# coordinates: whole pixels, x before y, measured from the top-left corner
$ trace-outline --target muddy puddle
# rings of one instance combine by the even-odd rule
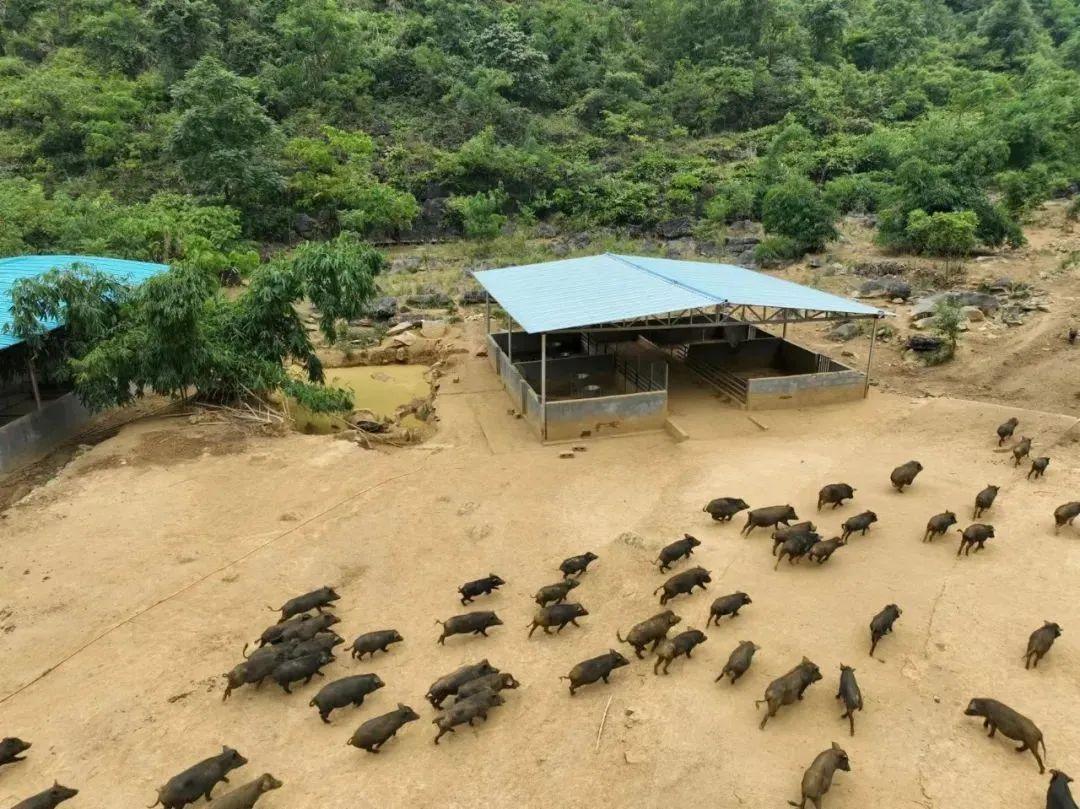
[[[417,399],[426,399],[432,390],[427,377],[428,367],[423,365],[388,365],[384,366],[360,366],[325,369],[327,386],[346,388],[353,392],[355,410],[360,413],[369,413],[377,420],[394,417],[397,409]],[[301,432],[323,434],[335,432],[348,427],[342,419],[326,414],[314,414],[291,399],[289,408],[296,429]],[[424,425],[415,415],[410,414],[401,418],[400,425],[405,428],[420,429]]]

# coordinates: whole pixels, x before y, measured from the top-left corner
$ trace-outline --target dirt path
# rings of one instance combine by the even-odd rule
[[[1029,483],[994,449],[993,428],[1010,412],[993,405],[877,394],[864,404],[761,416],[768,431],[690,391],[677,407],[692,439],[677,445],[661,434],[597,441],[571,461],[536,443],[512,417],[483,360],[469,359],[439,401],[441,431],[425,446],[383,454],[327,437],[240,440],[219,428],[185,424],[132,426],[77,460],[60,478],[11,511],[3,523],[0,620],[0,733],[34,740],[29,761],[0,771],[0,806],[44,788],[55,778],[82,789],[71,809],[146,806],[169,775],[230,743],[252,760],[233,784],[270,770],[287,784],[260,803],[265,809],[383,807],[667,805],[705,801],[718,806],[777,806],[796,796],[802,771],[817,752],[836,739],[850,752],[854,771],[837,776],[829,807],[1040,807],[1046,783],[1029,756],[1017,756],[961,713],[971,696],[995,696],[1031,716],[1046,734],[1050,765],[1073,771],[1080,736],[1074,584],[1080,561],[1080,535],[1050,529],[1051,509],[1080,492],[1079,450],[1068,418],[1020,412],[1022,427],[1055,457],[1045,482]],[[265,606],[322,583],[338,585],[343,635],[395,626],[407,641],[371,663],[341,659],[326,670],[329,678],[374,670],[388,683],[364,707],[340,711],[326,728],[307,704],[319,683],[288,697],[273,687],[239,690],[223,705],[220,676],[272,618]],[[664,579],[650,564],[658,548],[686,531],[704,542],[694,560],[715,572],[709,592],[671,602],[686,627],[702,628],[712,597],[741,588],[755,599],[739,618],[708,631],[709,642],[664,679],[643,660],[571,699],[559,679],[577,661],[617,646],[614,632],[659,610],[652,592]],[[715,525],[700,510],[706,499],[737,493],[755,505],[789,501],[831,535],[844,518],[869,507],[882,521],[823,566],[773,569],[765,534],[740,539],[737,525]],[[485,656],[524,683],[487,724],[432,745],[432,712],[421,697],[436,676]],[[535,589],[556,579],[559,560],[590,548],[602,557],[575,593],[592,614],[557,637],[525,637]],[[956,561],[954,538],[926,546],[918,541],[928,516],[949,506],[966,518],[973,494],[989,481],[1004,485],[990,518],[999,533],[984,553]],[[486,639],[455,639],[436,647],[434,619],[457,613],[456,586],[493,570],[510,583],[475,607],[496,609],[506,622]],[[805,654],[821,666],[825,679],[759,732],[753,700]],[[344,746],[356,724],[400,702],[422,714],[376,757]],[[840,662],[854,665],[867,701],[852,740],[833,700]],[[1045,617],[1063,623],[1065,634],[1037,672],[1025,672],[1020,659],[1027,636]],[[763,646],[749,672],[735,687],[712,682],[733,646],[746,638]],[[867,657],[869,618],[892,600],[905,610],[895,632],[879,646],[880,661]],[[817,488],[839,479],[857,486],[857,501],[834,513],[813,514]],[[911,491],[899,496],[887,486],[890,468],[914,456],[928,468]],[[612,705],[598,747],[596,734],[609,697]]]

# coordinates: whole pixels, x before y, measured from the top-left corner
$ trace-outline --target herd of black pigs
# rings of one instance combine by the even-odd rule
[[[290,599],[280,609],[280,619],[261,634],[256,649],[225,675],[224,700],[237,688],[271,679],[289,694],[293,683],[309,684],[335,658],[334,649],[345,640],[332,629],[339,619],[329,610],[340,597],[330,586]],[[812,522],[801,522],[791,504],[752,509],[740,498],[720,497],[703,508],[715,521],[728,522],[738,513],[749,510],[741,535],[748,536],[757,528],[772,529],[774,569],[785,559],[792,565],[805,558],[822,565],[855,534],[866,535],[879,517],[868,510],[844,521],[840,536],[824,540]],[[471,725],[505,702],[502,692],[520,685],[511,674],[495,668],[485,659],[442,676],[431,685],[425,697],[436,711],[434,744],[461,725]],[[708,638],[694,628],[667,636],[682,619],[669,608],[615,635],[642,659],[647,649],[655,654],[654,675],[667,674],[674,659],[687,657]],[[527,630],[557,633],[590,613],[579,603],[566,602],[597,555],[590,552],[564,560],[559,567],[563,580],[540,588],[535,597],[538,607]],[[246,757],[226,746],[221,752],[175,775],[160,788],[154,806],[181,809],[203,797],[209,801],[218,782],[229,783],[228,773],[248,763]],[[983,727],[1019,742],[1018,752],[1030,751],[1043,774],[1045,749],[1041,731],[1030,719],[995,699],[973,698],[963,713],[983,719]],[[348,676],[324,685],[309,702],[326,724],[334,710],[363,704],[365,696],[386,685],[376,673]],[[792,670],[770,683],[756,706],[766,705],[760,728],[783,707],[801,700],[807,688],[823,678],[818,666],[805,657]],[[837,770],[850,771],[849,755],[835,742],[813,760],[802,779],[800,809],[809,801],[819,809]],[[346,743],[375,755],[403,726],[421,718],[412,708],[399,702],[394,710],[361,723]],[[619,651],[611,650],[576,664],[565,677],[572,697],[582,686],[608,681],[615,670],[630,663]],[[494,611],[472,611],[442,620],[438,644],[455,635],[482,635],[503,623]],[[216,809],[251,809],[263,793],[283,786],[273,775],[267,773],[214,800]],[[696,567],[672,575],[655,592],[661,605],[711,583],[710,571]],[[854,668],[842,664],[837,696],[853,737],[856,713],[864,707]],[[347,649],[357,661],[405,640],[394,628],[362,633]],[[1023,659],[1025,668],[1035,668],[1062,631],[1058,623],[1048,622],[1031,633]],[[736,683],[748,670],[759,646],[751,641],[740,641],[715,679]],[[79,792],[55,782],[52,787],[15,805],[12,809],[53,809]],[[993,525],[975,522],[961,530],[957,556],[981,551],[995,535]],[[740,609],[753,603],[748,594],[737,592],[714,599],[706,625],[737,617]],[[661,574],[692,554],[701,542],[688,534],[663,548],[656,560]],[[902,615],[901,607],[890,603],[870,620],[870,656]],[[1052,769],[1046,809],[1077,809],[1068,785],[1072,778]],[[491,574],[457,588],[464,606],[506,584],[499,576]],[[856,493],[846,482],[823,486],[816,507],[839,508]],[[0,766],[22,761],[31,744],[16,737],[0,740]],[[922,541],[931,543],[957,523],[956,513],[948,511],[930,517]],[[892,471],[891,484],[899,492],[913,485],[923,466],[911,460]],[[992,509],[1000,487],[989,485],[974,497],[973,521]],[[1080,517],[1080,501],[1071,501],[1054,510],[1055,532]],[[1012,447],[1016,467],[1029,457],[1033,440],[1024,437]],[[1019,421],[1013,417],[997,428],[998,446],[1011,439]],[[1028,479],[1041,477],[1049,467],[1049,457],[1032,458]]]

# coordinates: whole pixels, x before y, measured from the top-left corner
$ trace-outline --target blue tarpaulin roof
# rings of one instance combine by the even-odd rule
[[[111,258],[64,255],[30,255],[0,259],[0,350],[19,344],[23,341],[11,333],[9,327],[12,323],[11,304],[11,288],[18,279],[40,276],[53,268],[66,268],[76,263],[110,274],[120,280],[137,285],[155,275],[167,270],[169,265]],[[60,327],[62,323],[48,322],[44,326],[51,330]]]
[[[617,321],[727,305],[748,305],[784,309],[820,311],[853,316],[881,316],[888,313],[859,302],[745,268],[726,264],[607,254],[477,272],[474,277],[524,330],[533,333],[590,326]]]

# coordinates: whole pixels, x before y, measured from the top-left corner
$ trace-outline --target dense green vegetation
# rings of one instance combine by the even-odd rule
[[[305,298],[319,303],[323,336],[331,341],[337,319],[354,317],[374,293],[374,278],[385,264],[382,254],[344,234],[333,241],[302,246],[291,258],[279,258],[254,269],[245,292],[238,296],[226,295],[213,278],[198,267],[184,262],[134,288],[81,265],[50,271],[37,278],[18,280],[11,290],[15,332],[27,341],[21,352],[0,352],[0,378],[22,370],[23,351],[27,352],[47,380],[72,387],[86,405],[96,409],[127,404],[148,391],[177,398],[192,393],[201,398],[220,401],[255,396],[281,387],[316,413],[351,409],[352,397],[344,390],[323,387],[323,369],[294,304]],[[64,321],[63,339],[55,339],[40,326],[40,320]],[[291,365],[303,366],[307,382],[288,372]]]
[[[1042,198],[1068,190],[1080,176],[1080,0],[537,0],[528,3],[462,0],[8,0],[0,11],[0,254],[59,249],[182,262],[216,273],[248,273],[259,262],[252,246],[353,232],[368,238],[459,233],[480,239],[543,219],[564,228],[615,227],[646,233],[665,220],[686,217],[699,234],[717,235],[734,218],[763,219],[772,236],[762,249],[779,258],[822,246],[837,215],[859,210],[878,214],[882,243],[903,250],[951,254],[1022,239],[1017,220]]]

